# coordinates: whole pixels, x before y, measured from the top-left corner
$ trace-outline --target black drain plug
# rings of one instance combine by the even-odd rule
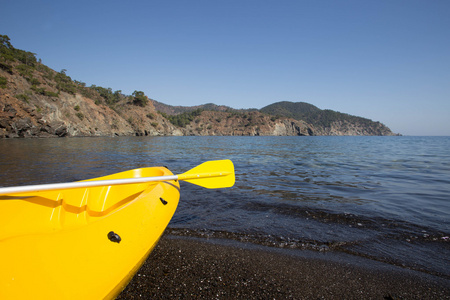
[[[120,243],[121,241],[121,237],[119,235],[112,231],[110,231],[107,236],[108,236],[108,239],[113,242]]]

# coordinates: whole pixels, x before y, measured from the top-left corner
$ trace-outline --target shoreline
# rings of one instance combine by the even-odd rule
[[[358,257],[333,253],[319,254],[295,250],[271,249],[267,247],[239,243],[235,242],[178,237],[165,234],[143,265],[117,299],[156,299],[179,298],[214,299],[309,299],[314,298],[343,299],[450,299],[450,280],[445,279],[424,273]]]

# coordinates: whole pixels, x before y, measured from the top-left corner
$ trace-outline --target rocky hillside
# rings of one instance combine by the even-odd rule
[[[261,112],[273,115],[296,119],[297,120],[303,120],[316,128],[316,134],[319,135],[394,135],[389,128],[379,122],[375,122],[369,119],[355,116],[330,110],[322,110],[313,105],[307,103],[301,102],[296,103],[284,101],[285,102],[278,102],[267,106],[261,109]]]
[[[194,107],[174,107],[149,99],[142,91],[136,91],[131,95],[125,95],[121,92],[93,85],[88,87],[82,82],[70,79],[65,70],[57,72],[44,65],[33,53],[14,48],[6,35],[0,35],[0,138],[31,137],[98,136],[145,135],[149,136],[162,135],[339,135],[393,135],[387,127],[377,131],[370,130],[367,124],[345,120],[339,120],[325,127],[319,123],[312,122],[305,118],[278,113],[272,113],[262,110],[236,110],[229,107],[210,104]]]

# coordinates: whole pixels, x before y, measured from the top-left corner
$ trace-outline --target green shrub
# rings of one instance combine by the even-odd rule
[[[45,96],[53,97],[57,97],[60,95],[57,93],[45,90],[44,93],[45,91]]]
[[[104,88],[99,86],[93,85],[92,85],[88,88],[83,88],[82,91],[87,96],[91,98],[95,97],[95,95],[89,93],[88,91],[95,91],[102,97],[104,101],[107,105],[111,106],[118,102],[122,99],[127,98],[122,94],[121,90],[116,90],[118,91],[113,92],[111,88]],[[79,86],[82,87],[84,83],[80,83]]]
[[[45,64],[39,64],[36,66],[36,70],[40,71],[40,72],[44,73],[44,77],[49,79],[53,79],[53,75],[54,71],[50,68],[49,67],[44,65]]]
[[[29,96],[25,94],[19,94],[15,95],[16,99],[21,100],[27,103],[29,103]]]
[[[58,90],[66,92],[73,95],[77,92],[77,87],[70,77],[66,75],[66,71],[64,68],[63,70],[55,75],[54,79],[57,83],[57,86],[56,86]]]
[[[14,48],[10,42],[9,36],[5,35],[0,35],[0,55],[6,60],[10,61],[14,61],[18,60],[24,64],[32,67],[36,67],[35,66],[37,62],[35,55],[37,54]]]
[[[27,80],[28,81],[33,85],[37,86],[41,84],[41,82],[37,79],[33,77],[29,77],[31,78],[26,78]]]
[[[35,85],[32,85],[31,88],[36,94],[42,95],[50,97],[58,97],[59,95],[59,94],[54,92],[48,91],[43,88],[40,88]]]
[[[21,76],[26,77],[32,77],[33,68],[27,65],[23,64],[16,66],[16,69]]]
[[[46,92],[44,88],[40,88],[35,85],[32,85],[31,87],[31,91],[32,90],[36,93],[41,95],[45,95],[45,91]]]
[[[169,120],[172,124],[178,127],[184,127],[192,121],[198,116],[202,113],[203,109],[198,109],[190,112],[186,112],[178,115],[173,116],[165,115],[167,114],[162,114],[165,118]]]
[[[12,75],[13,74],[12,70],[12,66],[4,63],[0,62],[0,69],[2,69]]]
[[[4,88],[3,89],[7,87],[6,84],[7,86],[7,78],[3,77],[0,77],[0,88]]]
[[[168,119],[169,119],[169,115],[163,112],[159,111],[156,112],[165,118]]]

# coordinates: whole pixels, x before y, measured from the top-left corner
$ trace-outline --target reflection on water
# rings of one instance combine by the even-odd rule
[[[448,276],[450,272],[443,267],[449,265],[450,203],[450,138],[442,137],[122,137],[118,138],[84,138],[0,140],[0,186],[8,186],[73,181],[102,176],[135,168],[165,165],[175,173],[182,173],[207,160],[230,159],[234,162],[236,171],[236,186],[223,190],[207,190],[186,183],[182,184],[181,203],[170,225],[174,234],[206,236],[235,239],[272,246],[306,249],[343,251]],[[439,254],[433,258],[428,257],[430,252]],[[416,258],[415,262],[408,261],[408,257]]]

